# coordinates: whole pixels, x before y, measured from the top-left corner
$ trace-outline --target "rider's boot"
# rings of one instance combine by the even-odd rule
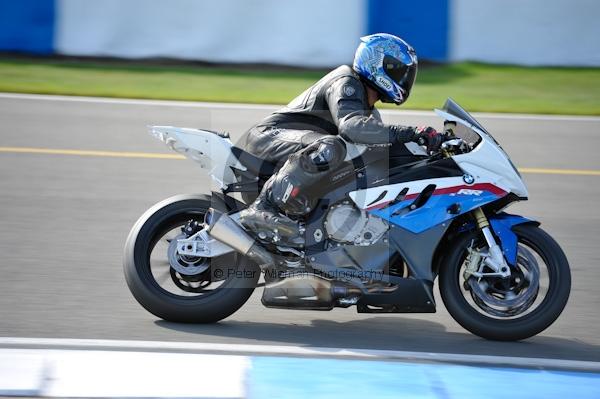
[[[299,223],[293,220],[279,211],[279,208],[272,199],[272,192],[271,187],[273,179],[270,179],[252,205],[240,212],[240,222],[247,230],[251,231],[260,238],[266,240],[276,243],[280,241],[283,244],[293,246],[300,246],[304,244],[303,235],[303,231]]]

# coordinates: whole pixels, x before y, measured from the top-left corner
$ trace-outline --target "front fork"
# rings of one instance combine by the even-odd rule
[[[488,252],[476,251],[470,248],[469,265],[464,273],[478,278],[487,277],[499,277],[506,278],[511,275],[510,269],[503,254],[502,250],[496,241],[491,231],[489,222],[482,209],[478,208],[472,211],[472,213],[475,219],[477,226],[483,234],[488,247]],[[492,271],[491,273],[483,272],[484,265],[489,267]]]

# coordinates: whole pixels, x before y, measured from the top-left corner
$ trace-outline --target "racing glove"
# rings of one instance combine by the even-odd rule
[[[414,139],[419,145],[423,145],[427,147],[427,151],[431,153],[437,151],[440,147],[443,141],[443,135],[438,132],[432,127],[421,126],[415,129],[415,134]]]
[[[415,133],[416,135],[415,128],[410,126],[396,125],[389,125],[389,132],[390,136],[389,141],[392,145],[396,143],[405,143],[410,142],[416,140]]]

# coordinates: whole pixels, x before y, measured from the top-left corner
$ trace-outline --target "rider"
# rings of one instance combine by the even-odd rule
[[[240,222],[249,230],[265,235],[270,233],[289,241],[298,238],[301,232],[295,218],[308,214],[312,210],[318,199],[318,194],[314,188],[321,179],[342,163],[346,155],[345,141],[369,145],[389,145],[414,141],[427,146],[429,151],[437,150],[442,141],[442,136],[431,127],[416,128],[408,126],[384,124],[374,104],[378,101],[400,105],[407,100],[416,77],[417,69],[417,57],[413,48],[403,40],[393,35],[381,33],[362,37],[356,52],[352,67],[344,65],[333,70],[283,108],[269,116],[248,131],[242,141],[246,151],[268,162],[277,163],[287,159],[279,171],[267,181],[256,201],[240,214]]]

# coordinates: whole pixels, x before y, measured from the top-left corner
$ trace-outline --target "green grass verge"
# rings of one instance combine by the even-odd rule
[[[0,91],[11,92],[159,99],[284,104],[320,78],[327,71],[294,71],[199,67],[192,65],[156,65],[126,62],[103,62],[49,59],[0,58]],[[441,106],[446,97],[452,97],[468,109],[474,111],[531,113],[600,115],[600,68],[532,68],[462,63],[450,65],[424,67],[420,69],[414,91],[404,108],[417,109],[430,109]]]

